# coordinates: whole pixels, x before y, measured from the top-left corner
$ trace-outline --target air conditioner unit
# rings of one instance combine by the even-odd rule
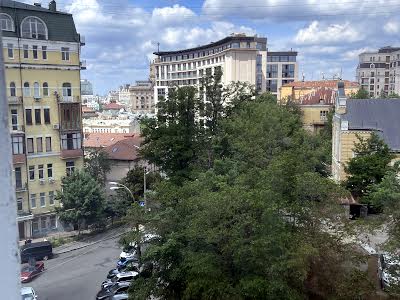
[[[44,179],[40,179],[39,183],[40,181],[40,185],[44,185],[45,184],[45,180]]]
[[[48,180],[50,184],[53,184],[55,181],[55,179],[53,178],[49,178]]]
[[[60,125],[58,124],[53,124],[53,129],[58,130],[60,129]]]

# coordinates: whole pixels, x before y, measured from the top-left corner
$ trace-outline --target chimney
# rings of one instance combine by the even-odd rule
[[[36,2],[35,1],[34,6],[39,7],[41,7],[41,3],[39,3]]]
[[[53,12],[56,12],[57,11],[57,7],[56,2],[57,1],[53,0],[49,3],[49,10]]]

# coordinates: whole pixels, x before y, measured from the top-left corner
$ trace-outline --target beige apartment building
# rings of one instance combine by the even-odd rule
[[[378,51],[370,52],[364,52],[359,55],[359,62],[356,73],[357,80],[363,89],[369,92],[370,97],[377,98],[389,95],[389,94],[394,93],[400,94],[400,47],[382,47]]]
[[[152,81],[136,81],[136,84],[129,87],[130,103],[132,112],[147,113],[153,113],[155,109],[154,100],[154,89]]]
[[[154,102],[157,103],[159,97],[168,97],[168,88],[174,86],[182,86],[199,84],[200,79],[207,74],[212,75],[219,68],[222,72],[222,83],[227,86],[229,83],[238,81],[250,83],[255,86],[261,92],[266,91],[267,50],[266,45],[268,39],[255,36],[247,36],[243,34],[234,34],[221,40],[205,45],[194,48],[175,51],[162,51],[153,53],[158,56],[154,61],[152,67],[155,73]]]

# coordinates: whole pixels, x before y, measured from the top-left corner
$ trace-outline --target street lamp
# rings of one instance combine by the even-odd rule
[[[127,190],[130,194],[133,200],[135,200],[135,199],[131,190],[126,186],[120,183],[116,182],[109,182],[110,185],[114,185],[111,187],[110,186],[110,190],[117,190],[123,188]]]
[[[145,166],[143,167],[144,171],[144,192],[143,190],[144,194],[144,205],[147,210],[147,206],[146,189],[146,174],[147,176],[150,172],[151,171],[147,171],[147,167]],[[140,147],[136,145],[133,145],[135,148],[140,150]]]

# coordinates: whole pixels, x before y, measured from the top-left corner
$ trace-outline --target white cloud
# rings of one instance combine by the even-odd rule
[[[400,26],[399,22],[391,20],[392,21],[388,21],[384,26],[384,31],[389,34],[398,34],[400,31]]]
[[[349,61],[353,60],[358,60],[358,57],[361,53],[366,52],[374,50],[368,47],[362,47],[364,48],[355,49],[346,51],[341,54],[341,58],[344,60],[348,60]]]
[[[309,26],[298,31],[295,37],[295,42],[300,45],[325,44],[345,43],[358,41],[363,39],[363,35],[351,26],[349,22],[342,24],[336,24],[322,25],[317,21],[313,21]]]
[[[154,7],[152,14],[152,18],[154,22],[158,22],[166,24],[182,23],[184,19],[192,18],[196,16],[196,14],[191,10],[183,6],[181,6],[177,4],[176,4],[171,7],[155,8]]]

